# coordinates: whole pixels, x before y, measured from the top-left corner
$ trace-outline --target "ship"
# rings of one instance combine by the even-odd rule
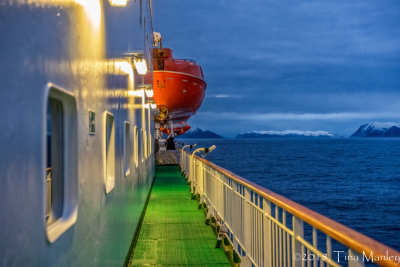
[[[205,159],[216,147],[199,147],[175,142],[173,138],[190,128],[187,121],[195,114],[204,99],[206,84],[201,67],[192,60],[174,59],[171,49],[160,47],[160,35],[152,29],[152,0],[10,0],[0,3],[1,108],[2,120],[0,139],[0,266],[294,266],[362,266],[372,264],[383,266],[399,266],[399,252],[322,215],[239,176]],[[172,145],[171,149],[166,148],[167,141]]]
[[[0,266],[122,266],[126,259],[154,177],[154,130],[152,100],[147,94],[152,88],[142,82],[145,74],[152,72],[153,31],[150,0],[133,1],[123,0],[10,0],[0,2],[0,66],[1,86],[0,108],[4,118],[0,136],[0,202]]]

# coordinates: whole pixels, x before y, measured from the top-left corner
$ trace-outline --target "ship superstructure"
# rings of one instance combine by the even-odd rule
[[[192,265],[203,266],[362,266],[373,263],[384,266],[399,266],[400,253],[372,239],[245,179],[204,159],[216,147],[200,148],[175,143],[173,137],[191,128],[186,122],[202,104],[206,87],[201,67],[191,60],[175,60],[170,49],[159,47],[160,34],[153,34],[151,0],[10,0],[0,3],[1,109],[3,121],[0,137],[0,266],[188,266]],[[170,148],[163,156],[174,159],[158,163],[171,166],[155,166],[155,151],[162,148]],[[345,258],[337,258],[337,251],[343,251]]]
[[[0,108],[4,121],[0,131],[0,212],[0,266],[120,266],[124,263],[154,176],[153,116],[151,107],[138,68],[145,60],[147,73],[152,71],[152,34],[151,1],[105,0],[10,0],[0,2],[0,69],[1,87]]]

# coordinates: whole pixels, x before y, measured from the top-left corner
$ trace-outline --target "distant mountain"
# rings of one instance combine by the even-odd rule
[[[219,139],[223,138],[223,137],[211,131],[207,130],[204,131],[199,128],[196,128],[191,130],[178,137],[184,139]]]
[[[359,127],[358,130],[350,137],[390,137],[388,138],[400,137],[400,125],[399,123],[389,122],[374,122],[372,123],[366,124]]]
[[[303,131],[295,130],[277,131],[269,130],[267,131],[254,131],[245,133],[241,133],[236,136],[237,139],[256,138],[260,139],[267,138],[332,138],[337,137],[333,134],[329,133],[325,131]]]

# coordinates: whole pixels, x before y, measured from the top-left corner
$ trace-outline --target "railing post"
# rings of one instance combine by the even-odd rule
[[[304,236],[304,226],[303,221],[298,218],[294,216],[293,217],[293,229],[292,250],[292,259],[293,267],[301,267],[302,265],[302,261],[303,257],[302,252],[302,247],[301,243],[296,240],[298,236],[299,237],[303,238]]]
[[[272,212],[271,211],[271,205],[270,201],[269,201],[264,198],[263,197],[263,202],[264,212],[263,217],[264,215],[264,266],[268,267],[272,267],[272,259],[271,254],[272,244],[271,225],[271,221],[269,217],[267,216],[271,216]]]
[[[207,220],[211,219],[212,218],[210,217],[215,215],[214,207],[211,205],[208,206],[208,211],[206,216],[206,220]]]
[[[189,179],[191,183],[191,192],[194,193],[194,186],[195,178],[194,180],[195,172],[195,167],[196,169],[195,163],[195,159],[192,157],[190,157],[190,172]]]
[[[188,173],[187,160],[187,154],[186,152],[182,152],[184,153],[183,155],[182,162],[186,177],[187,175],[188,177]]]
[[[217,182],[218,180],[218,188],[217,193],[218,205],[217,203],[218,210],[223,220],[225,220],[224,215],[225,215],[224,204],[224,178],[222,174],[218,172],[216,174],[216,178],[218,177]]]
[[[186,172],[184,166],[183,161],[184,163],[184,150],[182,149],[180,149],[180,159],[179,157],[180,163],[180,167],[182,172]]]
[[[196,187],[197,191],[201,196],[203,193],[203,187],[202,189],[203,183],[203,177],[204,173],[203,169],[202,162],[198,160],[196,160],[197,164],[196,163],[197,168],[196,175]]]
[[[191,162],[189,156],[190,155],[186,155],[185,163],[187,170],[188,179],[190,179],[190,171],[191,167],[190,166]]]
[[[244,208],[242,216],[243,216],[243,234],[244,240],[243,245],[245,246],[246,254],[247,257],[253,254],[251,250],[252,246],[252,231],[254,231],[252,224],[254,227],[254,222],[251,221],[254,220],[254,216],[251,216],[251,209],[252,207],[250,203],[251,203],[250,196],[250,191],[246,188],[244,186],[243,190],[247,190],[245,192],[244,204]]]
[[[196,192],[197,186],[197,177],[198,165],[197,158],[196,160],[193,156],[192,158],[193,164],[193,169],[192,176],[193,174],[192,181],[192,191],[195,195]]]

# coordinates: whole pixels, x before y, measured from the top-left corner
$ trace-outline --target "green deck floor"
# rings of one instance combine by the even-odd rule
[[[156,167],[156,176],[142,226],[133,256],[132,266],[217,266],[230,266],[229,262],[221,248],[215,248],[216,242],[216,238],[209,226],[205,225],[205,218],[202,210],[198,209],[198,205],[196,201],[192,200],[188,185],[181,175],[178,166],[164,166],[160,167]]]

